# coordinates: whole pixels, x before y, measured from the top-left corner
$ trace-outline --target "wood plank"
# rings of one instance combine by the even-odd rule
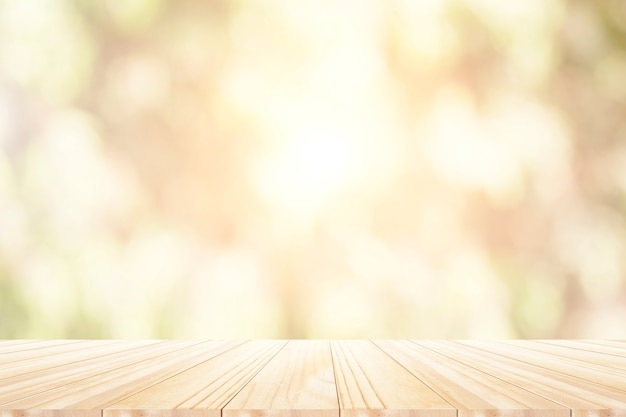
[[[222,408],[283,348],[286,342],[271,340],[257,340],[239,344],[221,355],[189,368],[183,372],[151,385],[132,395],[123,397],[116,401],[103,403],[104,408],[103,417],[138,417],[155,410],[177,410],[179,416],[189,417],[199,415],[210,417],[220,417]]]
[[[50,410],[28,409],[22,410],[0,410],[0,417],[101,417],[101,411],[96,409],[88,410],[77,410],[73,409],[59,410]]]
[[[553,355],[559,357],[573,359],[594,364],[601,365],[614,371],[623,371],[626,367],[626,358],[622,358],[613,356],[608,356],[600,353],[544,343],[539,340],[519,340],[514,342],[528,349]]]
[[[175,409],[151,409],[144,408],[140,409],[106,409],[102,410],[103,415],[99,416],[102,417],[110,416],[125,417],[216,417],[215,410],[205,409],[173,408]]]
[[[541,342],[545,343],[554,344],[560,346],[564,346],[582,350],[605,354],[606,355],[616,356],[624,358],[626,355],[621,348],[607,346],[603,346],[595,344],[580,340],[544,340]]]
[[[75,340],[44,340],[42,341],[36,341],[28,344],[24,347],[17,345],[11,345],[3,347],[0,347],[0,365],[8,364],[14,360],[18,360],[24,356],[33,357],[47,354],[51,349],[55,349],[59,351],[62,351],[78,343],[82,343],[85,341]]]
[[[130,353],[122,352],[112,357],[98,357],[90,361],[81,362],[80,366],[68,365],[58,368],[44,368],[18,375],[0,379],[0,405],[31,396],[42,392],[51,390],[104,373],[108,371],[124,367],[136,363],[173,352],[190,344],[186,342],[173,342],[154,346],[147,346]],[[9,369],[7,373],[11,374],[13,370]],[[0,375],[4,374],[3,370]]]
[[[47,409],[76,408],[84,409],[99,408],[94,403],[118,400],[120,395],[129,395],[143,388],[150,382],[154,383],[174,375],[222,352],[232,346],[233,342],[171,342],[172,347],[167,349],[170,343],[166,344],[166,350],[154,354],[137,356],[126,362],[119,362],[112,366],[108,365],[107,361],[102,362],[98,370],[89,372],[88,377],[80,378],[68,378],[43,390],[39,384],[35,384],[35,393],[24,397],[25,389],[18,392],[12,391],[0,397],[1,408],[16,408],[20,409],[33,408]]]
[[[529,364],[560,373],[571,378],[575,381],[578,379],[592,382],[595,384],[616,389],[626,394],[626,379],[624,370],[617,371],[613,368],[581,361],[556,356],[539,352],[534,352],[509,342],[479,341],[464,341],[464,343],[487,351]]]
[[[0,340],[0,348],[8,347],[11,346],[22,345],[22,346],[27,344],[37,342],[37,340],[29,339],[14,339],[12,340]]]
[[[608,340],[602,340],[590,339],[588,340],[578,340],[579,342],[586,343],[593,345],[597,345],[610,347],[619,349],[623,351],[623,353],[626,353],[626,346],[623,342]]]
[[[44,347],[21,349],[6,353],[0,357],[0,367],[10,363],[13,364],[21,361],[38,358],[43,358],[58,354],[77,351],[86,348],[95,344],[101,344],[101,341],[78,340],[68,343],[64,343],[56,345],[47,345]],[[112,343],[110,340],[108,343]]]
[[[331,341],[335,375],[342,417],[390,416],[409,417],[456,417],[456,409],[370,341],[353,340],[355,341]]]
[[[152,346],[163,343],[162,341],[148,340],[146,341],[125,341],[122,343],[118,341],[106,343],[99,341],[95,341],[79,350],[58,353],[53,355],[26,359],[5,365],[0,369],[0,385],[7,383],[6,379],[13,378],[10,382],[15,382],[17,376],[28,375],[27,379],[32,379],[37,376],[37,372],[43,369],[54,371],[56,376],[63,375],[63,372],[67,370],[76,371],[92,363],[104,360],[113,360],[116,358],[109,356],[118,353],[132,354],[134,349]],[[151,350],[140,350],[141,354],[147,354]]]
[[[329,341],[314,341],[292,340],[229,402],[222,412],[222,417],[244,417],[248,416],[263,417],[294,416],[321,417],[339,417],[339,408]]]
[[[571,417],[611,417],[626,417],[626,342],[608,340],[462,341],[406,340],[300,341],[167,341],[0,340],[0,417],[367,417],[371,416],[460,417]]]
[[[415,343],[442,353],[449,357],[489,373],[499,379],[509,382],[536,394],[544,397],[571,409],[573,417],[594,417],[596,412],[606,411],[622,413],[626,411],[626,403],[621,392],[598,386],[592,383],[585,383],[550,370],[528,364],[512,359],[487,352],[466,344],[462,341],[456,342],[428,341],[412,341]]]
[[[448,402],[458,409],[458,417],[479,417],[488,415],[495,417],[506,416],[545,417],[569,417],[571,412],[568,408],[470,366],[464,363],[453,360],[439,353],[407,341],[390,341],[373,341],[379,347]]]

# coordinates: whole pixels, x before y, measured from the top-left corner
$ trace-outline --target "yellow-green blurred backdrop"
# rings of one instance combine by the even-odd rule
[[[363,338],[372,337],[529,338],[626,337],[626,2],[619,0],[585,1],[543,0],[205,0],[0,0],[0,338]]]

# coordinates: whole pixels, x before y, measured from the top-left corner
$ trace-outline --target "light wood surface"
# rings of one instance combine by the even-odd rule
[[[626,416],[626,403],[621,392],[603,387],[578,377],[576,368],[572,368],[570,376],[549,369],[527,363],[517,359],[495,354],[471,345],[476,341],[449,342],[435,341],[415,341],[420,345],[442,353],[451,359],[462,362],[495,376],[499,379],[518,386],[528,391],[553,401],[570,409],[573,417],[594,417],[603,416],[603,412],[611,412],[613,416]]]
[[[626,417],[626,342],[612,340],[521,340],[513,341],[373,340],[332,340],[176,341],[4,340],[0,342],[0,417],[371,417]]]
[[[261,416],[272,416],[288,414],[295,414],[314,417],[329,417],[338,416],[338,402],[330,346],[327,341],[313,341],[291,340],[281,350],[226,406],[223,410],[223,417],[242,417],[250,415]]]
[[[342,415],[355,417],[388,415],[419,416],[456,417],[456,411],[453,406],[419,379],[414,376],[391,357],[369,341],[331,341],[335,369],[337,388]]]
[[[438,352],[407,341],[376,341],[375,343],[418,378],[428,384],[432,390],[441,395],[444,399],[457,408],[459,417],[480,417],[487,413],[491,416],[569,417],[571,411],[563,405],[528,391],[523,388],[502,380],[497,377],[459,361],[453,360]]]

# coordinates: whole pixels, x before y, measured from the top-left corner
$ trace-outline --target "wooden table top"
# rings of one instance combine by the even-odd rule
[[[0,340],[0,417],[36,416],[49,417],[119,417],[162,416],[181,417],[333,416],[364,417],[370,416],[433,417],[626,417],[626,341],[591,340],[457,341],[425,340],[331,340],[174,341],[54,340]]]

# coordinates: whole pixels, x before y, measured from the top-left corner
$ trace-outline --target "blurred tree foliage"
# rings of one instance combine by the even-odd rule
[[[0,0],[0,338],[185,337],[626,337],[626,3],[622,1],[532,0],[508,4],[496,0],[392,1],[128,0]]]

